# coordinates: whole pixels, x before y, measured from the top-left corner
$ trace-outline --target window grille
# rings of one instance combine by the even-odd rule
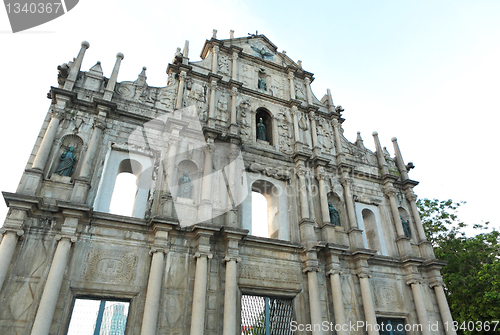
[[[281,299],[259,296],[243,295],[241,301],[241,335],[293,335],[294,333],[291,329],[291,323],[293,320],[293,312],[292,299]]]

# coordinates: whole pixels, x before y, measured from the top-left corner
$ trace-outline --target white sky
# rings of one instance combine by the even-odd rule
[[[360,130],[366,146],[374,150],[372,131],[377,130],[382,143],[393,154],[391,137],[397,136],[405,162],[413,161],[416,167],[409,177],[422,183],[414,191],[421,197],[468,201],[459,213],[463,220],[472,224],[487,220],[498,228],[500,219],[495,196],[499,183],[492,168],[499,164],[497,131],[499,117],[500,67],[500,1],[421,0],[391,1],[354,0],[350,1],[244,1],[230,0],[208,1],[113,1],[81,0],[74,9],[58,19],[24,32],[12,35],[5,10],[0,9],[0,63],[2,67],[0,85],[0,107],[3,114],[0,130],[2,161],[0,168],[0,190],[14,192],[50,103],[46,96],[51,86],[57,86],[57,66],[77,56],[82,39],[91,43],[81,67],[84,72],[100,60],[105,74],[109,78],[118,51],[125,54],[118,81],[134,81],[143,66],[147,66],[148,85],[165,87],[167,78],[165,71],[175,52],[176,47],[183,47],[185,39],[190,40],[190,60],[197,61],[205,40],[211,37],[213,29],[218,29],[218,39],[229,38],[229,30],[233,29],[237,38],[258,30],[295,60],[302,60],[304,69],[315,74],[312,90],[319,99],[330,87],[335,104],[345,107],[345,137],[354,142],[356,138],[356,132]],[[0,217],[5,217],[6,207],[0,204]]]

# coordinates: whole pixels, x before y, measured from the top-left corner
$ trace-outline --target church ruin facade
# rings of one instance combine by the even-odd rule
[[[407,176],[412,164],[405,165],[396,140],[392,139],[394,158],[382,145],[374,132],[375,153],[365,148],[360,135],[353,144],[343,136],[342,106],[335,105],[329,90],[319,100],[310,89],[314,76],[262,34],[221,40],[214,36],[204,44],[200,61],[190,61],[188,43],[177,51],[167,70],[168,82],[165,87],[148,86],[145,67],[135,81],[116,82],[123,55],[119,53],[110,77],[105,77],[99,62],[85,73],[80,67],[89,44],[83,41],[79,54],[72,62],[59,66],[58,85],[50,89],[51,104],[16,193],[2,192],[10,211],[2,228],[0,251],[0,334],[66,335],[82,301],[97,300],[99,315],[111,328],[114,310],[118,310],[125,335],[184,334],[199,335],[272,334],[456,334],[448,327],[452,322],[440,272],[444,263],[436,259],[420,220],[413,188],[418,184]],[[123,174],[133,177],[133,189],[117,194],[118,182]],[[126,304],[126,314],[123,307],[106,307],[111,300]],[[119,196],[129,196],[133,201],[125,207]],[[258,194],[264,199],[258,210],[263,216],[255,212]],[[395,328],[392,333],[379,326],[388,324]],[[127,213],[117,213],[113,208],[121,206]]]

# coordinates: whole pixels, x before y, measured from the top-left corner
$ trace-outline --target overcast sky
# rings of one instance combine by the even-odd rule
[[[150,86],[166,86],[166,68],[178,47],[183,47],[185,39],[190,41],[190,61],[198,60],[204,41],[212,37],[212,29],[218,29],[218,39],[229,39],[229,30],[235,30],[235,37],[241,37],[258,30],[294,60],[302,60],[304,69],[315,74],[312,90],[319,100],[330,87],[335,104],[344,106],[344,136],[354,143],[357,131],[361,131],[365,146],[374,151],[372,132],[378,131],[381,142],[393,154],[391,137],[397,137],[405,163],[412,161],[417,167],[410,172],[410,178],[421,182],[414,190],[421,197],[467,201],[458,214],[464,221],[472,224],[487,221],[499,228],[500,214],[496,209],[499,184],[495,169],[499,162],[498,143],[500,80],[500,1],[421,0],[389,1],[358,0],[346,1],[170,1],[113,1],[81,0],[75,8],[60,18],[24,32],[12,34],[5,10],[0,9],[0,63],[2,67],[0,85],[0,106],[3,117],[0,127],[2,162],[0,166],[0,189],[14,193],[50,103],[46,96],[51,86],[57,86],[57,65],[67,62],[77,55],[82,39],[90,43],[81,70],[86,71],[100,60],[105,76],[110,76],[117,51],[125,54],[118,81],[134,81],[144,65],[147,69],[147,81]],[[2,200],[0,212],[2,222],[7,210]]]

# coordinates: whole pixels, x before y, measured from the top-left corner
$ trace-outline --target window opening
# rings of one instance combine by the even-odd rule
[[[404,320],[405,319],[393,318],[377,318],[377,322],[380,327],[379,334],[382,335],[406,335]]]
[[[241,299],[241,335],[292,335],[294,332],[290,329],[290,325],[293,320],[293,308],[292,299],[283,299],[261,296],[243,295]]]
[[[68,329],[67,335],[125,335],[126,326],[130,302],[100,299],[92,299],[78,298],[75,299]]]
[[[110,213],[119,215],[128,216],[132,216],[138,189],[137,186],[137,178],[134,174],[127,172],[121,172],[116,178],[115,184],[113,192],[111,199],[110,208]]]
[[[258,192],[252,191],[252,235],[262,237],[269,237],[268,218],[268,203],[266,197],[262,194]]]

